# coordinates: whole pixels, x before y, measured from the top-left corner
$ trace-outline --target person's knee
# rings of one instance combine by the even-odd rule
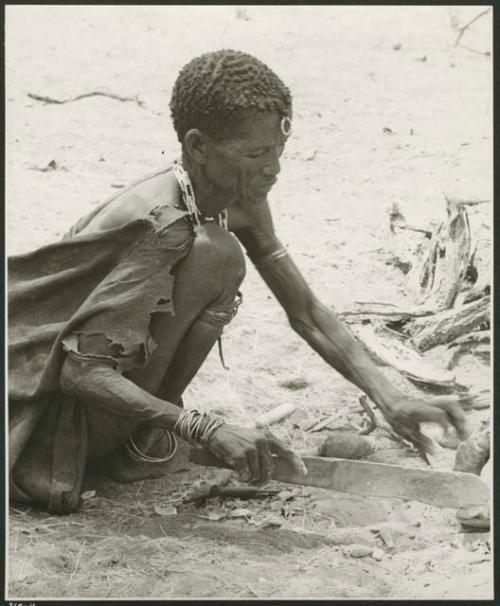
[[[226,286],[231,285],[237,288],[245,277],[245,259],[239,243],[232,235],[217,225],[207,224],[199,230],[193,246],[193,256],[198,265],[199,270],[204,272],[207,277],[216,283]]]

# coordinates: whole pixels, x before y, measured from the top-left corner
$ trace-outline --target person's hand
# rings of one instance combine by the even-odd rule
[[[207,447],[213,454],[222,459],[236,470],[243,481],[258,485],[264,484],[270,480],[274,467],[272,455],[277,455],[285,459],[300,473],[305,474],[307,470],[301,458],[266,428],[256,429],[237,426],[229,424],[222,424],[209,438]]]
[[[452,426],[456,431],[460,440],[466,439],[468,434],[464,412],[471,404],[472,396],[468,395],[458,396],[438,396],[426,398],[417,398],[402,395],[393,399],[389,406],[381,408],[386,419],[396,433],[414,445],[421,454],[427,453],[432,454],[433,450],[433,442],[420,431],[420,423],[427,422],[433,422],[439,424],[446,433]]]

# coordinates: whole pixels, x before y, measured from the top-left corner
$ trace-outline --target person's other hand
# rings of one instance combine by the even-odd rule
[[[427,453],[432,454],[433,450],[433,442],[420,431],[420,423],[427,422],[433,422],[439,424],[446,433],[450,427],[454,427],[460,440],[466,439],[468,434],[464,412],[471,404],[472,396],[467,395],[455,396],[438,396],[427,398],[417,398],[404,396],[399,397],[388,406],[382,409],[386,419],[396,433],[414,445],[421,454]]]
[[[226,462],[236,470],[243,481],[257,485],[262,485],[270,480],[274,469],[273,453],[286,460],[300,473],[305,474],[307,470],[301,458],[266,428],[257,429],[247,428],[229,424],[222,424],[209,438],[207,447],[212,453]]]

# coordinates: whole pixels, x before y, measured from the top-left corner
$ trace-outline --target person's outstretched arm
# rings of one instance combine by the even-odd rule
[[[432,444],[419,430],[420,422],[436,422],[446,428],[451,424],[456,428],[459,436],[463,438],[466,434],[465,419],[459,398],[455,396],[413,398],[396,389],[371,360],[363,347],[346,325],[337,317],[333,310],[322,304],[314,294],[292,259],[278,239],[274,231],[269,205],[265,203],[233,214],[232,228],[264,280],[284,309],[292,327],[327,363],[367,394],[379,407],[388,421],[397,432],[423,450],[430,450]]]

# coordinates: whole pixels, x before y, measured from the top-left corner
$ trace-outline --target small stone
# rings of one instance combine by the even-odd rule
[[[226,518],[227,517],[225,513],[210,512],[205,516],[204,517],[210,521],[219,521]]]
[[[236,508],[229,513],[229,517],[234,518],[247,518],[252,516],[252,512],[250,509],[242,508]]]
[[[358,545],[362,545],[373,549],[377,544],[376,537],[368,530],[364,529],[342,528],[330,528],[327,535],[329,540],[334,544],[346,546],[355,544]]]
[[[264,529],[265,528],[279,528],[282,526],[283,522],[280,518],[274,517],[268,517],[260,522],[259,526]]]
[[[310,161],[314,159],[316,157],[317,151],[316,149],[309,149],[311,150],[307,150],[302,153],[301,158],[304,161]]]
[[[156,504],[155,504],[153,508],[155,513],[158,515],[163,516],[173,516],[177,515],[177,510],[174,506],[170,505],[166,505],[164,506]]]
[[[277,496],[280,500],[284,501],[288,501],[293,499],[294,498],[298,495],[298,491],[288,490],[283,490],[278,493]]]
[[[392,48],[393,48],[394,51],[398,51],[402,48],[402,44],[400,43],[395,43]]]
[[[371,556],[373,552],[373,548],[365,545],[359,544],[352,544],[344,547],[343,550],[344,555],[354,558],[361,558]]]
[[[371,440],[363,436],[350,432],[333,430],[320,446],[320,456],[327,457],[333,457],[349,459],[361,459],[373,453],[375,449]]]
[[[90,491],[86,491],[81,494],[81,499],[85,501],[93,498],[96,496],[96,491],[94,490],[88,490]]]
[[[386,553],[382,550],[378,548],[374,548],[376,549],[373,549],[371,556],[374,560],[379,561],[381,561],[383,558],[385,554]]]

